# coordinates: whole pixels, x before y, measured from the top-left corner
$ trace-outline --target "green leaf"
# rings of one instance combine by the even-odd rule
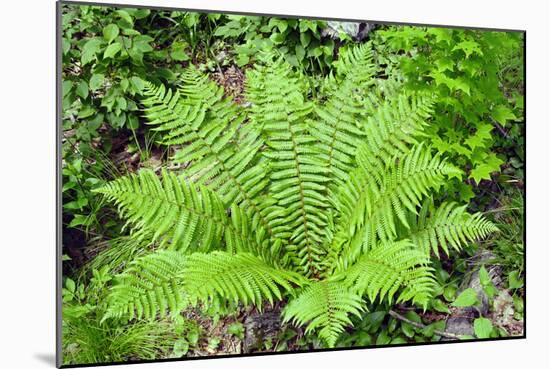
[[[413,337],[415,333],[414,328],[411,324],[404,322],[401,327],[402,328],[402,332],[408,337],[411,338]]]
[[[296,43],[295,49],[295,53],[298,60],[298,61],[302,61],[304,59],[305,55],[305,51],[303,47],[301,45],[297,44]]]
[[[123,10],[118,10],[114,13],[117,15],[123,20],[129,24],[129,25],[133,25],[133,20],[129,13],[127,11]]]
[[[245,338],[244,337],[244,327],[242,323],[238,322],[234,323],[232,323],[227,329],[227,333],[231,334],[241,339]]]
[[[482,317],[483,318],[478,318],[474,320],[474,331],[475,335],[479,338],[490,338],[492,330],[493,330],[493,326],[490,320]]]
[[[81,55],[81,59],[82,65],[85,65],[92,61],[101,48],[101,46],[103,42],[101,39],[97,38],[92,38],[85,43],[82,49]]]
[[[503,126],[505,126],[508,121],[512,119],[512,121],[517,119],[516,115],[512,112],[512,110],[507,107],[503,105],[499,105],[492,111],[491,116],[499,123]]]
[[[110,44],[119,34],[119,28],[117,25],[113,24],[109,24],[103,28],[103,36],[106,41]]]
[[[479,55],[482,56],[483,54],[479,44],[477,42],[470,40],[464,40],[456,45],[452,50],[453,51],[458,50],[462,50],[466,56],[467,58],[472,54],[474,53]]]
[[[99,73],[97,74],[93,74],[89,82],[89,87],[91,91],[95,91],[101,87],[103,86],[104,79],[104,75]]]
[[[65,281],[65,288],[71,292],[72,293],[74,293],[76,288],[75,282],[72,279],[68,278]]]
[[[82,98],[82,99],[86,99],[88,96],[88,83],[87,85],[86,81],[80,81],[80,82],[77,86],[76,90],[76,94]]]
[[[519,271],[515,270],[517,271],[512,271],[508,276],[508,280],[509,288],[512,289],[517,289],[523,287],[524,283],[522,278],[519,275]]]
[[[311,36],[310,33],[306,32],[302,32],[301,34],[300,32],[300,42],[304,49],[305,48],[309,45],[309,44],[311,40]]]
[[[391,337],[387,334],[386,330],[383,330],[378,336],[376,340],[376,345],[385,345],[391,342]]]
[[[140,78],[136,76],[132,76],[130,80],[131,83],[136,92],[141,92],[143,89],[145,85],[144,86],[144,81]]]
[[[473,178],[478,185],[481,180],[485,179],[490,180],[491,178],[491,173],[496,172],[500,170],[500,166],[505,162],[498,157],[493,153],[488,155],[485,159],[481,164],[477,164],[475,168],[470,172],[470,178]]]
[[[108,46],[105,51],[103,56],[105,59],[110,58],[112,58],[121,50],[122,46],[121,44],[117,42]]]
[[[448,306],[439,299],[436,299],[432,300],[432,306],[436,311],[444,313],[450,313]]]
[[[188,55],[186,54],[185,49],[187,45],[186,43],[176,42],[174,42],[171,47],[171,51],[170,55],[174,60],[179,61],[185,61],[190,59]]]
[[[182,338],[175,342],[173,349],[173,353],[174,357],[181,357],[187,354],[187,353],[189,349],[189,344],[186,339]]]
[[[459,307],[467,307],[472,306],[477,304],[478,302],[477,292],[473,289],[471,288],[467,288],[461,293],[459,295],[456,299],[452,304],[452,306]]]

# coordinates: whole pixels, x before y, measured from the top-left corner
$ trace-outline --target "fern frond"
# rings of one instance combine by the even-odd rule
[[[253,121],[262,121],[263,133],[266,137],[267,148],[263,153],[270,163],[270,177],[269,196],[276,200],[276,204],[269,211],[270,223],[274,229],[274,233],[289,244],[287,251],[294,256],[294,262],[308,276],[316,274],[316,266],[322,257],[323,253],[324,228],[326,224],[326,216],[323,210],[328,206],[323,195],[328,170],[322,161],[318,158],[315,146],[315,138],[308,134],[308,127],[305,121],[312,109],[312,104],[305,102],[299,86],[299,78],[293,75],[289,66],[280,59],[267,67],[263,67],[262,72],[249,74],[248,84],[256,87],[248,97],[252,103],[251,114]],[[260,79],[255,79],[258,74]]]
[[[316,113],[319,119],[310,132],[319,141],[317,145],[323,163],[328,169],[329,178],[334,181],[330,187],[340,187],[347,179],[350,171],[354,165],[356,149],[365,133],[362,121],[366,118],[363,99],[367,90],[374,82],[375,67],[372,61],[372,50],[369,44],[362,44],[340,55],[338,72],[345,70],[343,81],[333,90],[329,99],[325,104],[316,106]]]
[[[107,300],[107,309],[102,321],[112,317],[116,318],[139,319],[154,319],[159,313],[162,317],[169,311],[173,314],[177,314],[185,307],[186,303],[182,287],[182,273],[185,263],[185,257],[181,252],[168,250],[162,250],[135,259],[124,272],[115,277],[115,284],[110,290]]]
[[[419,142],[415,139],[422,135],[426,120],[432,112],[433,99],[421,94],[400,93],[396,97],[384,100],[382,104],[370,108],[375,113],[368,117],[365,124],[365,140],[357,149],[356,159],[359,166],[360,166],[378,181],[383,177],[387,163],[394,160],[394,158],[406,154],[412,146]]]
[[[217,295],[225,299],[240,302],[246,305],[253,304],[261,309],[261,303],[266,300],[272,303],[283,298],[282,292],[294,292],[294,285],[301,286],[307,283],[307,279],[297,273],[273,267],[260,259],[248,253],[232,254],[217,251],[207,254],[195,253],[188,256],[186,268],[184,273],[185,279],[185,289],[192,296],[206,301],[213,296]]]
[[[396,218],[406,227],[409,228],[406,215],[407,210],[415,213],[423,198],[430,195],[430,190],[437,189],[443,185],[446,177],[460,175],[461,171],[457,168],[449,164],[437,154],[434,156],[430,153],[430,149],[418,145],[404,156],[397,159],[396,158],[385,164],[385,169],[379,183],[373,180],[367,171],[358,170],[355,174],[357,176],[349,185],[355,187],[353,191],[342,191],[341,203],[346,205],[340,208],[345,216],[347,212],[351,215],[350,230],[353,231],[367,223],[374,225],[374,229],[380,240],[391,240],[396,238]],[[355,204],[366,204],[360,211],[353,211],[352,197],[356,198]],[[364,196],[364,200],[356,197]]]
[[[219,249],[224,234],[230,246],[240,250],[249,248],[247,244],[261,243],[250,248],[260,250],[265,243],[263,238],[245,231],[244,225],[248,220],[231,223],[221,199],[213,192],[204,187],[199,191],[194,184],[185,182],[183,179],[168,171],[163,171],[160,179],[152,170],[140,170],[138,173],[123,177],[109,183],[95,192],[104,193],[108,200],[115,202],[118,206],[119,213],[137,230],[142,229],[153,235],[152,242],[159,240],[161,245],[183,251],[187,250],[192,244],[192,251],[206,251]],[[257,225],[259,231],[261,226]]]
[[[250,124],[243,124],[245,116],[239,107],[223,96],[223,89],[197,71],[193,66],[184,71],[182,78],[183,85],[175,92],[162,86],[147,85],[145,92],[147,98],[142,101],[145,106],[145,114],[150,124],[156,126],[155,130],[164,131],[165,144],[184,145],[177,152],[173,160],[189,162],[184,175],[200,185],[204,185],[220,194],[225,205],[236,203],[247,209],[248,216],[257,218],[270,235],[275,238],[274,232],[266,217],[266,208],[259,199],[269,182],[265,165],[258,162],[260,149],[263,144],[259,128]]]
[[[355,315],[359,318],[363,309],[361,296],[349,289],[342,282],[325,280],[315,283],[308,287],[295,298],[288,303],[283,312],[283,322],[291,322],[297,325],[307,325],[305,332],[308,333],[318,330],[319,337],[323,339],[329,347],[334,347],[338,336],[344,331],[345,327],[353,325],[349,315]]]
[[[392,303],[394,297],[399,289],[403,287],[396,302],[401,302],[411,300],[424,306],[429,302],[434,285],[433,268],[428,266],[430,262],[429,256],[414,247],[410,240],[401,240],[403,241],[382,243],[372,248],[357,260],[354,265],[341,272],[347,285],[365,295],[373,302],[378,298]]]
[[[493,223],[486,219],[479,213],[471,214],[466,211],[466,205],[462,206],[458,206],[454,203],[444,203],[434,210],[433,204],[425,203],[417,217],[413,217],[409,232],[403,232],[403,237],[409,239],[421,250],[429,255],[431,250],[439,258],[439,246],[449,256],[449,246],[458,251],[467,244],[484,238],[490,234],[499,230]]]

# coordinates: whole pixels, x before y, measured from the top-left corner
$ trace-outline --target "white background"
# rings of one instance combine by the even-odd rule
[[[0,26],[0,248],[0,368],[50,368],[54,367],[55,337],[55,104],[55,4],[53,0],[25,1],[10,0],[2,2]],[[519,340],[305,354],[149,364],[142,364],[140,368],[261,368],[302,367],[339,368],[352,366],[365,367],[457,368],[474,367],[518,368],[527,362],[529,366],[540,367],[540,362],[547,362],[549,305],[548,300],[550,260],[548,249],[548,174],[549,104],[549,48],[548,10],[543,8],[544,1],[379,1],[316,1],[282,0],[186,1],[134,0],[126,3],[134,4],[333,17],[454,25],[523,29],[527,30],[527,128],[528,195],[527,268],[528,272],[527,313],[527,340]]]

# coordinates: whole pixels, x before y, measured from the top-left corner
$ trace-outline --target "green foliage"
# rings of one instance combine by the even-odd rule
[[[437,95],[432,124],[427,129],[431,142],[437,150],[450,156],[456,164],[469,171],[469,177],[478,184],[483,180],[490,180],[492,173],[499,171],[505,157],[494,150],[498,142],[499,133],[511,129],[517,130],[516,123],[522,115],[523,103],[519,96],[509,97],[508,92],[503,90],[501,84],[503,73],[507,74],[516,86],[521,83],[522,75],[521,67],[512,63],[521,64],[521,52],[522,34],[512,32],[494,32],[453,29],[400,26],[377,32],[375,39],[380,61],[387,65],[386,72],[392,74],[399,71],[406,80],[406,88],[415,91],[431,91]],[[474,195],[463,183],[455,182],[455,189],[462,201],[467,201]],[[520,136],[516,135],[515,146],[522,146]]]
[[[283,313],[284,320],[307,326],[307,332],[317,332],[326,346],[333,347],[346,327],[365,310],[364,297],[371,301],[410,301],[425,308],[431,299],[435,282],[428,252],[436,243],[447,242],[457,249],[495,230],[494,226],[477,215],[468,215],[463,209],[449,202],[430,212],[430,221],[420,212],[424,199],[432,200],[448,179],[462,173],[424,142],[423,131],[433,104],[429,96],[407,92],[397,87],[398,81],[386,82],[384,94],[377,93],[371,49],[367,44],[349,52],[340,64],[340,74],[329,83],[334,98],[313,103],[308,100],[305,79],[279,57],[263,56],[264,64],[257,66],[247,74],[247,96],[251,107],[237,106],[222,97],[221,90],[190,66],[183,73],[178,90],[145,81],[143,105],[148,123],[160,133],[160,143],[175,146],[174,161],[188,163],[180,173],[163,169],[160,175],[148,169],[116,179],[96,190],[113,203],[132,230],[132,237],[158,245],[159,250],[137,258],[118,276],[109,293],[107,312],[102,319],[163,316],[168,309],[174,317],[183,308],[184,302],[210,304],[220,300],[239,302],[260,308],[264,302],[291,299]],[[420,245],[414,244],[411,229],[418,230],[439,222],[459,231],[436,232],[436,242],[432,238]],[[384,343],[388,340],[380,335],[376,340]]]
[[[325,340],[329,347],[333,347],[339,334],[343,332],[346,325],[351,325],[350,315],[355,315],[359,316],[362,309],[362,301],[360,295],[349,289],[341,283],[327,280],[315,283],[300,293],[296,299],[293,299],[285,309],[283,317],[285,321],[291,321],[299,325],[307,325],[306,333],[319,329],[318,335]]]
[[[114,362],[132,360],[150,360],[168,354],[177,338],[172,322],[166,321],[141,321],[128,326],[124,321],[112,320],[108,325],[101,323],[105,310],[102,304],[105,298],[105,287],[111,279],[107,267],[99,270],[94,269],[90,284],[86,287],[82,284],[76,284],[71,278],[66,278],[62,292],[63,298],[63,320],[62,324],[63,364],[88,364],[106,362]]]
[[[458,307],[468,307],[476,305],[479,303],[477,292],[472,288],[467,288],[459,294],[455,301],[454,301],[452,305]]]
[[[335,41],[329,38],[322,38],[320,30],[326,26],[326,22],[322,21],[303,19],[294,19],[259,17],[250,16],[228,15],[225,23],[217,28],[214,35],[235,43],[236,61],[239,66],[243,66],[254,61],[260,52],[267,51],[275,52],[283,56],[287,63],[300,69],[313,71],[317,70],[326,71],[332,63],[336,46]]]
[[[477,338],[489,338],[492,336],[493,326],[490,320],[486,318],[478,318],[474,320],[474,332]]]

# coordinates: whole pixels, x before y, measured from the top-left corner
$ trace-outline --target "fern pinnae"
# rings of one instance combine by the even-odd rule
[[[424,253],[417,250],[410,240],[382,243],[368,251],[355,262],[353,266],[345,270],[344,279],[349,286],[367,295],[372,302],[377,298],[386,299],[391,303],[395,295],[400,288],[405,288],[404,292],[398,299],[399,301],[412,300],[425,305],[430,297],[434,282],[433,268],[428,267],[430,260]]]
[[[410,230],[406,230],[402,233],[402,237],[409,238],[421,250],[428,254],[432,251],[435,256],[439,258],[440,252],[440,248],[446,255],[450,254],[449,245],[456,251],[460,251],[467,244],[486,237],[490,234],[498,231],[498,229],[493,223],[486,219],[484,219],[480,213],[471,214],[466,211],[466,206],[459,206],[454,203],[443,203],[436,209],[431,202],[425,202],[420,213],[417,217],[412,217],[412,226]]]
[[[342,282],[325,280],[316,282],[306,288],[294,299],[286,306],[283,312],[283,322],[292,322],[298,325],[307,325],[305,333],[309,333],[318,330],[320,336],[330,348],[334,346],[339,335],[343,332],[345,327],[352,325],[350,317],[352,315],[359,317],[364,309],[361,298],[355,293],[347,288]]]
[[[323,239],[322,227],[327,223],[322,210],[326,205],[322,201],[322,193],[319,188],[324,189],[327,179],[322,175],[328,171],[316,156],[313,137],[307,135],[307,126],[304,121],[311,111],[312,105],[305,102],[298,87],[299,83],[295,77],[289,75],[288,69],[280,61],[269,68],[268,77],[257,82],[254,81],[254,73],[249,80],[249,84],[262,83],[264,89],[255,94],[248,94],[254,106],[261,106],[264,98],[269,95],[269,111],[252,110],[253,119],[259,120],[255,115],[259,113],[263,114],[263,131],[267,138],[265,156],[271,159],[271,184],[269,188],[270,195],[277,200],[277,207],[273,213],[277,215],[273,221],[283,238],[288,240],[293,246],[287,249],[299,251],[297,261],[307,275],[314,275],[319,254],[323,253],[321,246]]]
[[[168,310],[173,314],[179,313],[186,306],[186,301],[182,287],[182,273],[184,266],[184,255],[179,251],[159,250],[159,251],[139,257],[130,263],[124,272],[115,277],[115,284],[111,289],[107,299],[107,309],[102,322],[110,318],[125,318],[129,320],[136,318],[154,319],[158,314],[164,316]]]

